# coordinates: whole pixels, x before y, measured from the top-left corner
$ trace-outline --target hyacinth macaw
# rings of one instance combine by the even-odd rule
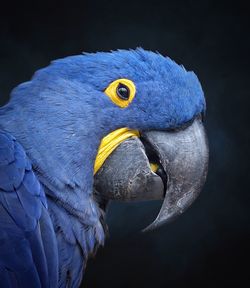
[[[152,229],[180,214],[192,203],[203,185],[207,170],[208,150],[202,119],[205,109],[205,102],[202,88],[195,74],[178,65],[168,57],[139,48],[134,50],[121,50],[104,53],[83,54],[54,61],[47,67],[36,72],[31,81],[22,84],[13,90],[9,103],[0,109],[0,275],[1,287],[78,287],[81,282],[88,257],[94,254],[97,248],[104,243],[106,227],[104,215],[107,203],[113,199],[127,200],[164,199],[161,210],[157,218],[146,230]]]

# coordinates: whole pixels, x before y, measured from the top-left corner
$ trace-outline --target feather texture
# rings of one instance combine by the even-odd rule
[[[57,254],[51,250],[57,251],[57,247],[55,239],[55,235],[47,208],[44,191],[31,168],[29,161],[21,145],[10,135],[0,131],[0,225],[1,229],[0,238],[0,269],[1,287],[56,287],[57,279],[57,269],[47,269],[58,266]],[[49,256],[49,251],[46,246],[50,247],[51,253]],[[50,230],[49,234],[45,232]]]
[[[0,271],[1,287],[79,287],[88,257],[94,253],[97,246],[104,243],[104,233],[103,228],[99,221],[99,209],[91,198],[84,203],[86,207],[84,220],[73,215],[51,197],[47,201],[44,191],[51,194],[48,188],[43,188],[33,170],[29,160],[22,146],[8,133],[0,131],[0,227],[1,231],[0,238]]]

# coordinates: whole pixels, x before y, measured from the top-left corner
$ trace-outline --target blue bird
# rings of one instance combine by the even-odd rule
[[[97,248],[104,243],[106,231],[105,214],[107,203],[111,200],[131,200],[164,199],[162,208],[157,218],[146,230],[155,228],[181,214],[196,198],[205,180],[208,160],[208,151],[205,133],[202,123],[202,118],[205,111],[205,99],[199,80],[193,72],[188,72],[169,58],[156,53],[139,48],[134,50],[121,50],[109,52],[87,53],[54,61],[47,67],[37,71],[31,80],[16,87],[12,92],[10,102],[0,109],[0,269],[1,287],[79,287],[89,257],[95,254]]]

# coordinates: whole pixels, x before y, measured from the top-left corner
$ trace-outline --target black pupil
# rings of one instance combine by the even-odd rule
[[[123,100],[128,100],[130,95],[129,90],[129,88],[125,85],[120,83],[117,88],[117,94],[119,97],[120,98]]]

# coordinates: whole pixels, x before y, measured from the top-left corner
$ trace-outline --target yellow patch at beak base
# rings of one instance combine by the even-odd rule
[[[100,144],[96,158],[94,166],[94,174],[96,174],[110,154],[125,140],[131,137],[138,137],[140,136],[139,131],[130,129],[125,127],[126,128],[121,128],[114,131],[109,134],[103,138]]]

